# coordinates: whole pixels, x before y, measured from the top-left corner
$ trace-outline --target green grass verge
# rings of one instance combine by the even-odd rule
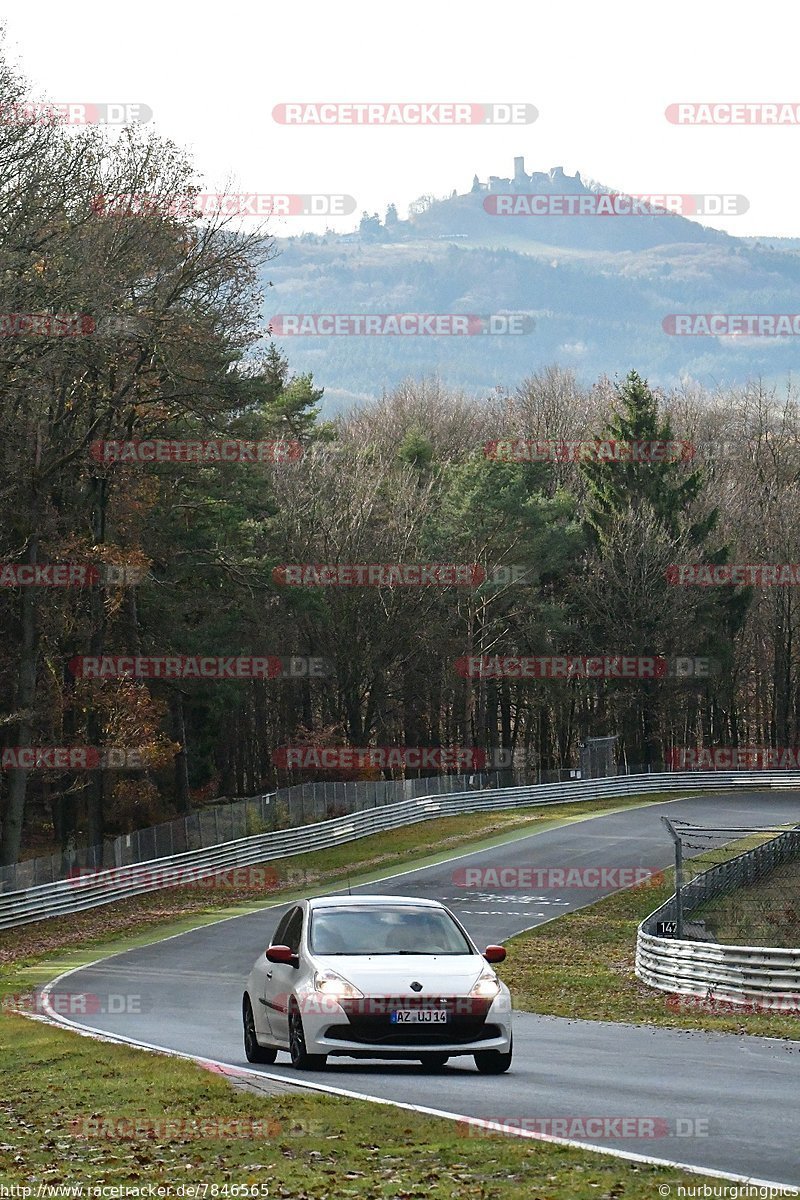
[[[467,1136],[464,1125],[385,1106],[309,1093],[266,1097],[234,1090],[226,1080],[191,1063],[86,1039],[17,1017],[0,1017],[3,1087],[0,1103],[0,1183],[32,1186],[34,1197],[39,1184],[127,1186],[225,1184],[238,1187],[236,1194],[295,1200],[326,1200],[330,1197],[396,1198],[400,1200],[594,1200],[652,1200],[661,1185],[696,1185],[715,1181],[680,1170],[628,1163],[596,1153],[503,1136]],[[411,1072],[408,1094],[424,1096],[424,1076]],[[660,1143],[652,1148],[668,1153],[673,1148]]]
[[[778,866],[762,879],[729,895],[717,898],[698,909],[692,916],[705,920],[707,933],[718,942],[736,945],[749,945],[784,948],[797,948],[800,944],[800,859]]]

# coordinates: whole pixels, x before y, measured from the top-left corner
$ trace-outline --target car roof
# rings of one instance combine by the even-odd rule
[[[423,898],[396,896],[376,896],[372,895],[360,896],[344,895],[346,896],[326,896],[307,899],[310,910],[327,907],[374,906],[388,906],[409,905],[430,907],[442,910],[443,906],[439,901]]]

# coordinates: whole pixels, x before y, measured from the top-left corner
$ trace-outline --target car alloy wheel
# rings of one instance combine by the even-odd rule
[[[289,1013],[289,1047],[292,1064],[296,1069],[305,1070],[321,1070],[326,1066],[327,1054],[309,1054],[306,1049],[306,1045],[301,1015],[296,1003],[292,1002]]]

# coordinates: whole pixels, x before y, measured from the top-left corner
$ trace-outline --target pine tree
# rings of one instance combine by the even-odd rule
[[[708,655],[729,664],[733,639],[742,626],[753,589],[700,589],[690,602],[668,583],[670,566],[686,559],[718,564],[728,562],[729,547],[707,545],[720,517],[717,506],[700,515],[694,505],[706,485],[702,468],[690,470],[669,447],[661,462],[653,454],[654,443],[675,443],[670,421],[659,414],[658,403],[646,381],[632,370],[618,389],[619,405],[596,444],[596,455],[579,467],[586,486],[585,521],[596,550],[587,575],[587,590],[580,603],[579,622],[598,652],[623,651],[644,656],[673,654]],[[643,680],[624,716],[622,704],[618,713],[627,760],[653,766],[661,757],[659,714],[664,699],[653,680]],[[612,455],[622,442],[631,456],[620,461]],[[645,444],[638,460],[630,453],[636,444]]]
[[[719,514],[715,507],[707,516],[687,524],[684,518],[703,489],[703,472],[699,468],[687,473],[684,460],[668,451],[663,461],[653,461],[653,450],[639,461],[618,461],[612,456],[603,454],[604,442],[616,443],[615,449],[643,445],[646,450],[656,444],[669,444],[675,441],[670,421],[659,414],[657,400],[645,380],[632,370],[617,390],[620,403],[601,437],[596,440],[597,457],[581,463],[581,473],[587,486],[587,522],[597,542],[602,544],[613,522],[627,510],[647,504],[668,533],[676,539],[684,532],[694,545],[703,545],[716,526]]]

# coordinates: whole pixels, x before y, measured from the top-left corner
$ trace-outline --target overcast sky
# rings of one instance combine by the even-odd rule
[[[468,191],[473,176],[511,175],[515,155],[524,155],[528,171],[560,166],[630,193],[743,193],[751,204],[746,214],[707,222],[737,235],[800,236],[797,198],[800,125],[691,127],[671,124],[663,113],[677,101],[773,101],[800,104],[797,50],[800,17],[784,4],[705,4],[681,0],[658,4],[636,2],[543,4],[534,0],[489,3],[406,0],[391,7],[367,0],[228,3],[210,6],[181,0],[139,0],[131,4],[34,0],[6,16],[7,50],[21,65],[36,91],[58,101],[142,102],[154,110],[154,128],[190,149],[210,189],[223,188],[230,177],[241,192],[345,193],[358,201],[355,215],[339,223],[299,218],[271,223],[275,233],[354,227],[362,209],[383,213],[391,200],[406,217],[408,204],[420,195]],[[536,123],[511,127],[299,127],[278,125],[271,116],[275,104],[293,101],[395,101],[526,102],[539,110]]]

